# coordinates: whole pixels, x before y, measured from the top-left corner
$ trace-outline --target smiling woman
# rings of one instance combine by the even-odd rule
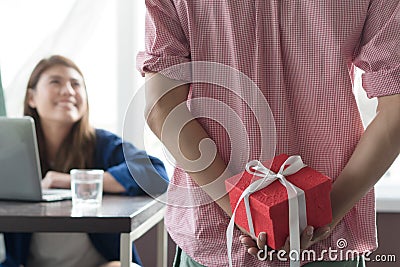
[[[8,114],[12,116],[19,116],[22,112],[21,100],[24,93],[23,89],[32,69],[38,60],[53,54],[62,54],[74,60],[85,74],[91,110],[90,121],[95,125],[122,135],[123,129],[128,129],[128,134],[123,133],[125,138],[143,148],[143,121],[137,116],[130,120],[130,125],[126,126],[124,120],[128,105],[136,90],[143,85],[144,79],[134,70],[136,53],[144,48],[144,23],[145,12],[144,1],[118,0],[120,1],[94,0],[83,1],[75,0],[39,0],[35,1],[27,0],[17,1],[0,1],[0,34],[4,37],[0,43],[0,65],[2,70],[4,89]],[[134,114],[141,114],[142,104],[135,108]]]
[[[160,194],[166,190],[168,178],[162,162],[157,158],[148,155],[145,151],[137,149],[133,144],[124,141],[118,136],[105,130],[94,128],[89,122],[89,106],[85,83],[83,74],[74,62],[62,56],[55,55],[41,60],[34,68],[28,82],[24,103],[24,115],[32,117],[35,122],[41,165],[41,172],[44,176],[42,182],[42,188],[70,188],[71,182],[70,169],[99,169],[104,170],[103,179],[103,192],[108,193],[114,193],[131,196],[149,194]],[[100,264],[114,264],[119,258],[119,234],[90,234],[80,233],[72,234],[36,233],[31,234],[5,233],[6,249],[6,262],[2,266],[13,267],[22,264],[26,266],[100,266]],[[139,177],[147,182],[147,191],[136,182]],[[132,252],[134,262],[141,264],[140,258],[134,248]],[[53,253],[47,253],[51,247]]]
[[[55,167],[67,173],[69,166],[75,166],[83,168],[88,164],[86,155],[92,153],[94,148],[92,145],[94,137],[94,131],[89,125],[89,118],[88,101],[85,84],[82,73],[75,63],[68,59],[60,56],[53,56],[47,59],[42,59],[34,69],[28,83],[24,104],[24,114],[33,117],[37,123],[40,156],[42,169],[42,173],[47,173],[51,161]],[[72,129],[76,138],[72,139],[73,143],[64,142]],[[70,145],[77,149],[70,150]]]
[[[20,0],[16,1],[0,1],[0,65],[3,75],[4,93],[6,100],[8,116],[21,116],[26,83],[32,69],[39,60],[52,54],[61,54],[73,59],[84,73],[90,109],[90,122],[95,126],[122,135],[123,131],[125,114],[128,105],[136,89],[142,85],[144,81],[138,72],[134,70],[136,52],[143,49],[144,23],[145,10],[144,1],[120,0],[116,1],[100,0],[89,0],[85,1],[77,0]],[[138,122],[142,112],[135,109],[133,113],[138,115],[130,121],[130,130],[123,134],[124,139],[132,142],[139,148],[143,149],[143,127]],[[156,266],[156,259],[150,255],[144,255],[144,263],[149,266]]]
[[[49,117],[49,120],[59,121],[60,124],[67,124],[75,122],[78,119],[87,111],[87,100],[84,82],[80,73],[75,69],[68,66],[64,66],[59,57],[52,57],[49,59],[59,63],[51,68],[43,72],[35,87],[28,83],[28,105],[32,108],[36,108],[38,112],[43,113],[41,122],[42,124],[46,123],[46,117]],[[57,116],[61,116],[61,118],[57,118]],[[67,120],[69,116],[71,120]],[[64,117],[66,114],[67,118]]]

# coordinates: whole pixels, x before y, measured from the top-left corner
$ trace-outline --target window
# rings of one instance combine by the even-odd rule
[[[139,51],[144,49],[144,28],[145,6],[144,1],[120,0],[116,1],[100,0],[81,1],[77,0],[38,0],[34,1],[26,0],[17,1],[0,1],[0,31],[4,37],[0,43],[0,65],[9,116],[21,116],[26,83],[33,68],[41,58],[54,54],[59,54],[72,58],[81,69],[85,77],[89,97],[90,113],[90,120],[95,127],[109,130],[123,136],[125,140],[132,142],[138,147],[148,149],[149,154],[165,159],[161,143],[157,139],[149,130],[144,128],[143,112],[144,106],[143,99],[132,100],[144,84],[144,79],[136,69],[135,64],[136,55]],[[166,162],[166,167],[171,176],[173,167]],[[147,144],[143,143],[144,136],[151,137]]]
[[[7,106],[8,116],[21,116],[23,100],[27,81],[33,68],[41,58],[54,54],[60,54],[72,58],[81,69],[85,77],[89,97],[91,120],[95,126],[113,131],[117,130],[117,100],[116,65],[117,61],[116,54],[116,6],[115,1],[96,0],[92,1],[61,0],[57,1],[47,0],[39,0],[34,1],[22,0],[18,1],[0,1],[0,31],[2,35],[0,46],[0,63]]]

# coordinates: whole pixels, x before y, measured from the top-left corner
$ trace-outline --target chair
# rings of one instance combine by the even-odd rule
[[[0,116],[6,116],[6,110],[4,97],[2,84],[1,77],[1,71],[0,73]]]

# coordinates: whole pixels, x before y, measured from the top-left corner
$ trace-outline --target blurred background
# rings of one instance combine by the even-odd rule
[[[144,84],[144,79],[136,69],[136,56],[139,51],[144,49],[144,30],[145,8],[144,1],[118,0],[56,0],[0,0],[0,67],[6,102],[7,115],[15,117],[22,116],[22,106],[27,80],[33,68],[39,60],[53,54],[61,54],[74,60],[83,73],[86,81],[90,108],[90,120],[95,127],[105,129],[117,133],[141,148],[145,148],[152,154],[165,158],[163,150],[161,145],[144,123],[143,115],[144,101],[142,88]],[[173,167],[166,163],[170,175]]]
[[[164,160],[168,173],[172,174],[173,165],[166,157],[163,147],[145,125],[143,117],[144,97],[140,90],[144,83],[144,79],[136,69],[136,56],[139,51],[144,49],[144,27],[145,9],[144,0],[33,0],[0,0],[0,67],[8,116],[22,116],[22,104],[28,77],[34,66],[41,58],[54,54],[59,54],[69,57],[75,61],[85,76],[90,103],[91,121],[95,127],[109,130],[121,135],[124,139],[132,142],[137,146]],[[385,232],[380,233],[380,241],[390,237],[395,232],[399,238],[399,231],[391,228],[400,223],[400,159],[398,159],[376,187],[378,215],[378,224],[384,225],[378,229]],[[375,113],[376,101],[368,99],[361,87],[360,76],[362,72],[358,70],[354,90],[363,117],[364,125],[368,125]],[[148,250],[146,243],[154,238],[154,233],[150,232],[139,241],[139,250]],[[385,241],[381,243],[381,250],[388,250],[398,246]],[[143,262],[152,267],[155,253]],[[397,248],[398,257],[400,262],[400,253]]]

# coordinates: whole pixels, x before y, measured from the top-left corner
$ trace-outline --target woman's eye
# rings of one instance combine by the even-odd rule
[[[80,88],[81,87],[81,83],[77,80],[73,79],[75,80],[70,80],[70,85],[74,88]]]
[[[53,84],[59,84],[59,81],[57,80],[51,80],[50,83]]]

